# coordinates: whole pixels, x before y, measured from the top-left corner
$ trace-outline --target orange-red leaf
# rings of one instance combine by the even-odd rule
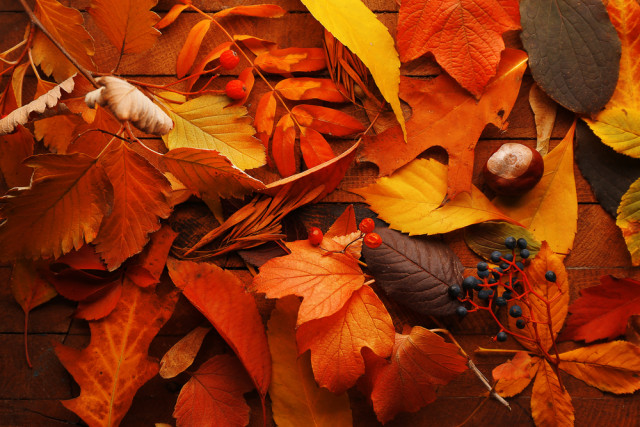
[[[569,393],[560,383],[558,378],[555,372],[549,363],[545,360],[541,360],[532,391],[531,400],[531,411],[535,424],[539,426],[551,426],[556,427],[573,426],[574,418],[574,410]]]
[[[300,125],[309,127],[321,133],[341,137],[352,135],[365,130],[361,122],[345,113],[334,109],[320,106],[303,104],[295,106],[292,111]]]
[[[330,316],[304,323],[298,327],[297,334],[298,346],[301,353],[307,350],[311,350],[311,361],[315,378],[319,385],[335,393],[342,393],[352,386],[365,371],[365,365],[361,352],[363,347],[369,348],[377,355],[384,358],[389,356],[393,347],[395,333],[392,320],[384,305],[369,286],[363,286],[354,292],[342,309]]]
[[[335,221],[327,231],[324,235],[326,238],[330,238],[342,236],[346,236],[358,231],[358,227],[356,222],[355,213],[353,205],[349,205],[341,215]]]
[[[335,157],[332,148],[321,134],[313,129],[305,127],[301,127],[300,143],[300,147],[304,161],[308,168],[311,168],[330,160]]]
[[[501,365],[494,369],[494,379],[496,380],[495,389],[498,394],[503,397],[512,397],[522,392],[533,380],[538,372],[539,366],[543,359],[538,357],[534,357],[529,359],[526,369],[527,375],[521,376],[517,375],[522,372],[517,366],[516,371],[511,369],[514,368],[511,360]],[[505,365],[509,367],[505,368],[509,373],[506,375],[497,374],[503,378],[496,377],[495,372],[498,368],[506,366]],[[525,352],[519,352],[516,357],[521,354]],[[517,372],[518,374],[514,375]]]
[[[269,91],[261,97],[256,110],[254,121],[254,125],[256,129],[256,136],[260,138],[264,145],[268,148],[268,142],[273,132],[277,104],[276,103],[275,94],[273,91]]]
[[[126,272],[131,280],[135,282],[138,286],[145,287],[155,285],[160,282],[160,277],[164,269],[168,255],[174,240],[178,235],[169,225],[165,224],[150,236],[150,241],[141,254],[136,257],[134,263],[128,265]]]
[[[173,415],[177,420],[176,427],[194,427],[220,425],[234,427],[246,426],[249,422],[249,413],[250,409],[243,397],[244,393],[249,392],[253,387],[242,366],[237,359],[230,355],[223,354],[215,356],[203,364],[183,387],[178,397]]]
[[[276,84],[275,89],[284,97],[291,100],[304,100],[317,99],[330,102],[346,102],[345,98],[331,79],[299,77],[295,78],[284,79]]]
[[[227,50],[233,46],[233,42],[224,42],[217,46],[208,53],[202,61],[195,66],[192,72],[192,77],[188,78],[189,84],[189,90],[191,90],[198,79],[199,78],[199,74],[203,72],[208,64],[213,61],[219,58],[223,52]]]
[[[490,78],[495,75],[503,51],[505,46],[501,36],[505,31],[518,29],[519,26],[497,0],[447,0],[443,1],[429,0],[404,0],[400,8],[398,20],[397,38],[400,57],[403,62],[412,60],[428,52],[432,52],[437,62],[462,86],[478,98]],[[516,0],[512,0],[510,4],[517,4]]]
[[[254,61],[254,64],[267,73],[288,74],[294,72],[303,72],[318,71],[324,69],[326,65],[324,54],[324,50],[320,48],[295,48],[278,49],[273,49],[257,56]]]
[[[89,324],[91,331],[91,342],[85,349],[78,350],[58,343],[55,348],[57,356],[79,385],[81,390],[79,397],[61,402],[64,406],[76,413],[90,426],[117,426],[127,412],[138,389],[158,372],[159,366],[158,362],[147,355],[149,345],[162,326],[171,316],[177,300],[177,292],[162,296],[156,295],[153,290],[145,290],[125,280],[122,297],[114,311],[107,317]]]
[[[493,378],[497,381],[501,380],[512,381],[525,378],[531,378],[529,371],[533,361],[530,355],[527,352],[521,351],[516,353],[513,359],[509,360],[493,369],[492,374]]]
[[[238,76],[238,80],[242,81],[245,89],[245,93],[244,97],[229,104],[229,106],[235,106],[244,105],[249,97],[253,88],[255,82],[255,78],[253,74],[253,67],[248,67],[243,70]]]
[[[165,177],[142,157],[136,153],[123,142],[118,140],[100,158],[99,162],[104,168],[114,189],[114,201],[112,213],[103,221],[99,233],[94,242],[97,251],[105,261],[110,271],[114,270],[130,257],[143,249],[149,239],[148,235],[160,228],[159,218],[167,218],[172,210],[165,195],[170,192],[170,186]]]
[[[259,55],[270,51],[278,45],[274,42],[262,39],[254,36],[246,35],[233,35],[234,40],[240,42],[244,45],[255,55]]]
[[[172,378],[185,371],[193,362],[199,350],[206,335],[211,329],[211,327],[197,327],[181,339],[165,354],[160,362],[160,367],[159,374],[163,379]]]
[[[92,0],[89,12],[98,26],[102,30],[113,45],[123,54],[141,53],[151,48],[160,34],[158,30],[154,28],[160,17],[150,10],[157,4],[157,0]]]
[[[283,16],[287,11],[278,5],[270,4],[260,4],[258,5],[238,6],[224,9],[212,15],[216,18],[220,18],[228,16],[247,16],[256,17],[275,18]]]
[[[179,16],[188,6],[187,4],[175,4],[163,18],[155,24],[154,28],[159,30],[164,28],[173,23]]]
[[[191,29],[183,46],[179,53],[176,65],[177,78],[181,78],[185,76],[191,67],[197,55],[204,37],[209,29],[211,24],[211,20],[205,19],[199,22]]]
[[[296,173],[295,146],[296,133],[293,120],[290,114],[285,114],[277,123],[273,137],[272,144],[272,155],[278,171],[282,177],[288,177]]]
[[[169,259],[167,266],[173,282],[182,290],[184,295],[212,324],[239,357],[259,392],[264,397],[268,389],[271,377],[271,360],[264,328],[254,298],[244,290],[244,286],[234,274],[213,264],[199,263]]]
[[[0,145],[2,148],[0,151],[0,174],[9,188],[14,187],[28,186],[31,178],[32,170],[22,162],[33,154],[34,138],[29,130],[20,125],[13,134],[0,135]]]
[[[305,240],[287,243],[287,247],[291,250],[291,254],[270,260],[260,268],[260,274],[255,277],[253,283],[253,289],[258,292],[265,293],[268,298],[278,298],[288,295],[297,295],[304,298],[299,311],[297,324],[300,325],[314,319],[326,317],[338,312],[364,283],[364,276],[356,260],[350,255],[337,253],[328,255]],[[322,244],[331,243],[326,238]]]

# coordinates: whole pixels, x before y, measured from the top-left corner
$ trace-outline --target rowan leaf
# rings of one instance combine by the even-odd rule
[[[298,78],[290,78],[282,80],[275,85],[275,89],[286,99],[298,101],[316,99],[331,102],[345,102],[347,101],[333,81],[331,79],[300,77]]]
[[[544,173],[542,178],[534,188],[519,198],[498,197],[493,201],[499,209],[524,226],[540,241],[546,240],[553,251],[562,255],[568,255],[572,248],[577,228],[578,215],[577,196],[574,174],[573,157],[573,143],[575,127],[575,122],[560,144],[544,157]]]
[[[230,106],[237,106],[244,105],[250,96],[255,83],[255,78],[253,74],[253,67],[248,67],[240,72],[237,79],[241,81],[245,89],[245,93],[244,97],[233,102],[228,105]]]
[[[184,77],[188,72],[196,58],[203,40],[210,27],[211,23],[211,19],[203,19],[192,27],[183,46],[178,55],[176,66],[176,73],[178,78]]]
[[[439,316],[453,314],[460,303],[448,295],[450,285],[462,283],[463,266],[453,251],[442,242],[432,239],[407,236],[391,229],[377,227],[376,232],[382,237],[382,245],[374,249],[365,246],[364,254],[368,267],[376,282],[390,298],[421,314]]]
[[[541,243],[525,228],[504,222],[490,221],[477,224],[465,228],[464,235],[465,242],[469,248],[479,256],[489,261],[491,253],[495,251],[504,251],[505,247],[505,239],[511,236],[517,239],[524,238],[527,242],[527,248],[530,252],[530,256],[535,256],[540,249]]]
[[[271,4],[259,4],[257,5],[239,6],[227,8],[213,14],[213,18],[220,18],[228,16],[249,16],[254,17],[275,18],[283,16],[286,14],[286,10],[277,5]]]
[[[308,168],[312,168],[321,164],[334,158],[335,156],[331,147],[324,137],[320,133],[313,129],[305,127],[300,127],[300,148],[304,161]]]
[[[34,140],[33,136],[29,130],[22,126],[18,126],[16,132],[8,135],[0,135],[0,146],[3,148],[0,151],[0,175],[7,187],[23,187],[29,185],[32,173],[32,169],[22,162],[33,154],[34,144]]]
[[[300,125],[309,127],[323,134],[341,137],[352,135],[364,131],[365,129],[361,122],[345,113],[337,110],[321,106],[301,104],[296,106],[291,111]]]
[[[265,147],[268,147],[268,142],[272,134],[275,121],[276,106],[275,91],[269,91],[261,97],[256,110],[254,121],[254,125],[256,130],[256,134],[260,139]]]
[[[265,163],[266,159],[263,145],[253,137],[255,131],[252,126],[245,107],[227,107],[228,98],[224,96],[205,95],[180,104],[169,104],[169,114],[175,125],[174,129],[162,138],[169,150],[183,147],[215,150],[226,157],[239,168],[244,170],[261,166]]]
[[[585,114],[597,112],[603,108],[613,94],[618,77],[621,46],[614,28],[610,21],[603,3],[598,0],[588,0],[578,3],[568,0],[561,0],[551,3],[545,3],[534,0],[521,0],[520,7],[522,29],[521,38],[525,49],[530,57],[529,65],[534,79],[543,90],[557,102],[572,111]]]
[[[291,114],[284,114],[277,123],[273,136],[272,145],[272,154],[274,162],[281,176],[286,178],[296,173],[295,148],[296,132]]]
[[[449,75],[453,77],[460,85],[477,97],[481,95],[487,83],[496,73],[501,54],[505,47],[502,35],[506,31],[520,29],[498,0],[426,1],[420,0],[410,0],[402,2],[398,17],[397,40],[401,62],[408,62],[430,52]]]
[[[244,286],[234,274],[213,264],[179,261],[170,258],[167,265],[171,278],[178,288],[182,290],[183,294],[212,324],[238,356],[262,397],[266,395],[271,378],[271,359],[263,324],[253,296],[246,292]]]
[[[34,12],[44,26],[70,55],[82,66],[92,71],[95,67],[91,57],[95,54],[93,40],[83,25],[83,17],[78,10],[64,6],[56,0],[36,0]],[[34,64],[41,67],[42,71],[47,75],[52,75],[56,81],[61,82],[77,72],[76,68],[42,32],[37,32],[33,41],[32,53]]]
[[[508,117],[517,97],[527,62],[526,53],[508,48],[504,53],[496,76],[488,83],[482,96],[477,100],[445,74],[426,80],[421,79],[401,78],[400,85],[400,97],[409,103],[412,110],[412,117],[407,122],[407,131],[408,139],[406,144],[400,143],[402,137],[399,126],[393,127],[374,137],[363,137],[364,145],[359,156],[359,161],[369,161],[377,165],[381,176],[387,175],[408,163],[431,146],[441,146],[447,151],[449,167],[447,195],[451,199],[455,199],[460,192],[471,192],[474,157],[473,150],[485,126],[490,122],[500,129],[506,127]]]
[[[183,4],[177,3],[179,4],[174,4],[164,17],[154,25],[154,29],[155,28],[159,30],[164,28],[168,26],[174,22],[180,15],[183,11],[190,6],[187,4]]]
[[[528,356],[527,352],[518,352],[514,359],[496,367],[493,371],[493,377],[496,381],[495,390],[501,397],[512,397],[522,392],[534,379],[537,373],[542,360],[540,357],[527,358],[521,354]],[[519,357],[519,361],[515,360]]]
[[[91,5],[88,11],[95,21],[97,25],[105,34],[114,47],[119,50],[121,55],[144,52],[153,46],[160,33],[154,26],[159,22],[159,16],[150,10],[157,4],[157,0],[92,0]]]
[[[640,265],[640,236],[638,233],[640,229],[639,225],[640,221],[640,209],[638,209],[638,203],[640,200],[640,178],[638,178],[629,188],[622,197],[618,211],[618,215],[616,220],[616,224],[621,230],[631,257],[632,264],[636,266]]]
[[[10,190],[2,199],[0,214],[4,219],[0,225],[0,247],[4,248],[0,257],[3,261],[20,258],[38,258],[57,257],[92,241],[96,236],[102,220],[111,210],[113,198],[113,189],[103,168],[96,164],[97,160],[82,154],[61,155],[46,154],[30,157],[25,163],[35,169],[31,184],[28,188],[21,187]]]
[[[273,378],[268,392],[271,400],[274,420],[278,426],[293,427],[304,425],[322,427],[350,427],[352,423],[352,414],[347,394],[336,395],[316,384],[311,366],[309,352],[299,356],[296,341],[296,319],[299,302],[295,297],[289,297],[278,300],[269,320],[267,333],[273,361]]]
[[[436,399],[435,387],[447,384],[467,368],[467,359],[460,355],[457,346],[446,342],[439,336],[432,332],[419,326],[414,326],[408,335],[396,334],[394,347],[390,362],[380,363],[369,372],[370,365],[368,360],[367,373],[372,383],[371,398],[377,418],[380,422],[385,423],[393,418],[400,412],[414,412],[432,402]]]
[[[531,398],[531,409],[533,418],[536,425],[543,426],[573,426],[574,420],[574,410],[569,393],[560,383],[556,373],[551,366],[546,360],[541,360],[533,387]]]
[[[215,356],[207,361],[193,374],[191,379],[184,385],[178,397],[173,416],[177,419],[176,423],[177,427],[191,427],[221,425],[232,426],[246,426],[249,421],[249,415],[250,409],[242,395],[252,390],[253,386],[242,366],[232,355],[223,354]]]
[[[403,137],[406,142],[408,133],[405,127],[405,122],[398,94],[398,90],[400,79],[400,61],[394,45],[394,41],[387,28],[379,21],[374,13],[366,7],[361,0],[302,0],[302,2],[316,19],[337,39],[359,58],[366,65],[385,100],[390,104],[402,131]]]
[[[531,309],[525,304],[517,304],[522,308],[523,317],[527,319],[535,319],[538,324],[536,325],[529,321],[520,333],[534,340],[535,344],[529,341],[519,340],[523,346],[533,351],[539,350],[538,345],[545,351],[549,349],[563,326],[567,315],[570,298],[568,276],[561,257],[553,252],[547,243],[543,240],[541,248],[537,255],[526,268],[526,274],[532,290],[528,298]],[[552,270],[556,276],[556,282],[551,282],[545,279],[545,273]],[[516,319],[509,316],[508,323],[511,330],[520,330],[516,326]],[[517,299],[515,302],[510,302],[510,307],[518,303]],[[549,324],[551,325],[553,336],[549,330]],[[549,312],[547,308],[547,302],[549,306]]]
[[[367,347],[379,356],[385,358],[389,356],[393,347],[395,333],[392,320],[384,305],[369,286],[362,286],[352,294],[350,298],[340,310],[330,316],[313,320],[299,325],[296,334],[300,353],[310,350],[314,376],[319,385],[334,393],[342,393],[352,386],[365,371],[365,363],[361,354],[362,348]]]
[[[86,348],[79,350],[60,344],[55,344],[55,351],[61,362],[80,386],[80,396],[70,400],[62,401],[63,405],[74,412],[90,426],[117,426],[127,412],[138,389],[158,373],[158,362],[147,355],[150,343],[162,326],[171,316],[177,300],[177,291],[160,297],[152,290],[142,289],[125,279],[121,298],[113,312],[107,317],[101,320],[88,323],[91,330],[91,342]]]
[[[470,193],[462,193],[455,199],[441,206],[447,195],[447,167],[433,159],[416,159],[397,171],[392,176],[380,178],[372,185],[352,191],[362,196],[375,212],[393,228],[411,235],[446,233],[469,225],[491,220],[513,221],[497,209],[475,186]]]
[[[299,48],[294,47],[283,49],[273,49],[259,54],[254,60],[254,65],[266,73],[287,74],[295,72],[305,72],[318,71],[324,69],[326,65],[323,48]]]
[[[197,327],[182,338],[167,351],[160,362],[159,376],[166,379],[172,378],[185,371],[193,362],[199,350],[206,335],[211,329],[211,327]]]

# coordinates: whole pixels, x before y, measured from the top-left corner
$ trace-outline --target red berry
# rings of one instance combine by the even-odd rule
[[[232,80],[228,82],[225,88],[225,92],[228,97],[235,100],[239,100],[244,98],[246,94],[246,89],[242,80]]]
[[[220,65],[224,68],[228,70],[235,68],[238,64],[240,60],[239,56],[235,51],[231,50],[227,50],[221,53],[220,60]]]
[[[311,227],[308,232],[308,240],[311,245],[316,246],[317,246],[322,242],[323,238],[323,232],[317,227]]]
[[[368,247],[372,249],[374,249],[378,247],[382,244],[382,239],[379,235],[379,234],[373,232],[371,233],[367,233],[364,238],[364,244]]]
[[[359,230],[364,233],[367,234],[373,232],[375,228],[375,224],[372,218],[365,218],[360,222],[359,226]]]

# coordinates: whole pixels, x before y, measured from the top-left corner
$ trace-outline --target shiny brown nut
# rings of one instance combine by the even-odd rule
[[[544,171],[544,162],[542,156],[534,149],[522,144],[516,143],[505,143],[496,150],[490,157],[483,169],[483,173],[486,184],[499,195],[510,196],[518,196],[532,189],[540,180]]]

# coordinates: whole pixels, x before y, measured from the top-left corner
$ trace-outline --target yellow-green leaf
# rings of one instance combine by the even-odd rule
[[[640,231],[640,178],[634,182],[623,196],[618,210],[618,214],[616,224],[622,231],[625,240],[634,266],[640,265],[640,237],[638,234]]]
[[[253,137],[255,131],[251,124],[252,120],[248,117],[246,108],[241,106],[233,106],[227,107],[229,100],[226,96],[205,95],[180,104],[168,104],[168,113],[175,125],[174,129],[162,137],[168,149],[174,149],[183,147],[214,150],[227,157],[234,165],[243,170],[259,167],[266,163],[266,159],[264,147],[260,141]]]
[[[446,233],[469,225],[491,220],[513,221],[499,210],[475,187],[468,193],[461,193],[453,200],[440,207],[447,193],[447,167],[433,159],[416,159],[397,171],[391,176],[378,179],[374,185],[352,191],[362,196],[375,212],[393,228],[413,235]]]
[[[640,110],[626,107],[614,107],[604,111],[598,115],[596,121],[585,120],[594,133],[607,145],[611,147],[618,152],[636,158],[640,157]]]
[[[302,0],[302,2],[316,19],[335,37],[357,55],[369,69],[382,95],[391,106],[402,128],[406,141],[406,133],[405,124],[398,94],[400,78],[400,61],[394,45],[394,40],[385,26],[380,22],[372,11],[367,8],[361,0]]]

